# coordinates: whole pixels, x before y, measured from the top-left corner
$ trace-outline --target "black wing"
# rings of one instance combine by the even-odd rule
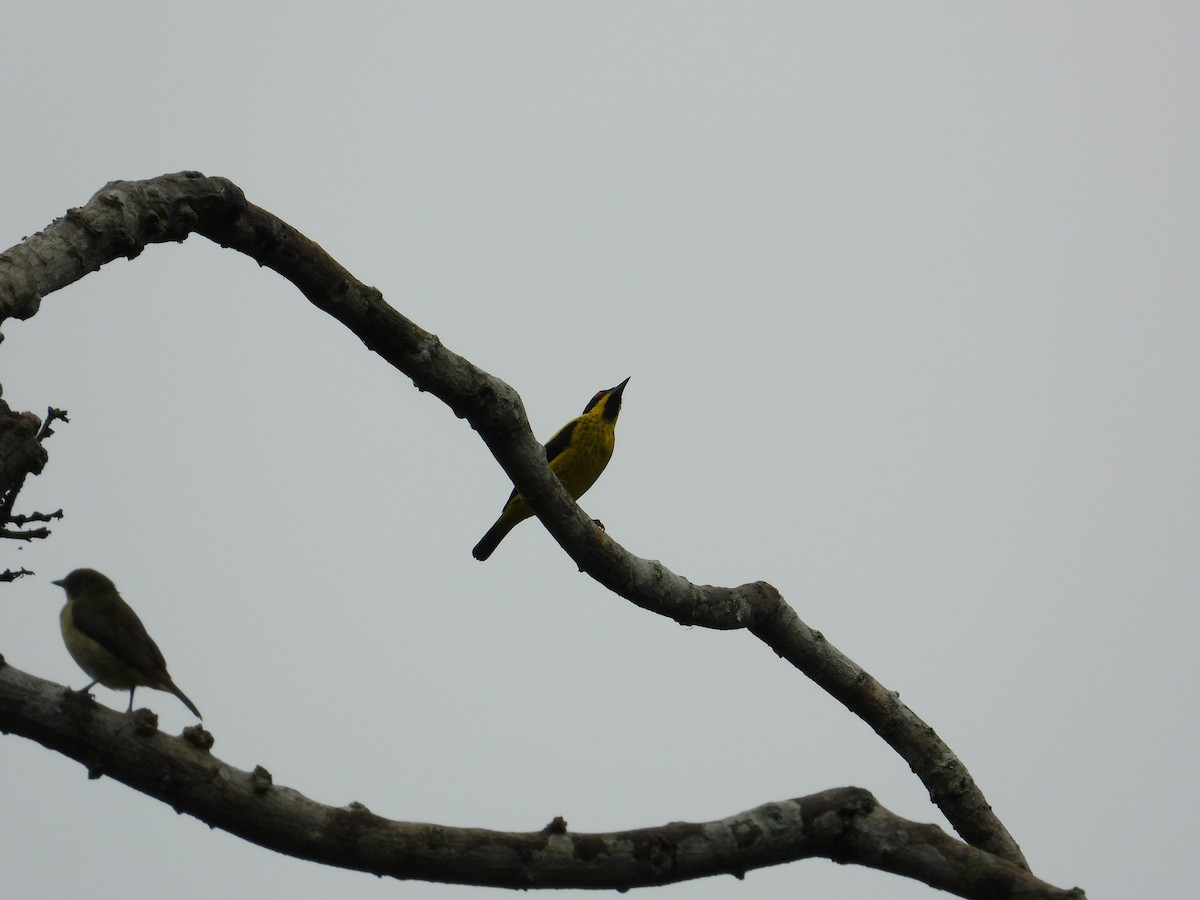
[[[548,463],[552,463],[554,459],[559,456],[569,445],[578,419],[573,419],[559,430],[545,445],[545,450]],[[518,491],[514,488],[505,503],[504,510],[508,507],[518,495]]]
[[[578,420],[574,419],[561,428],[546,444],[545,449],[547,457],[547,461],[552,463],[569,445]]]

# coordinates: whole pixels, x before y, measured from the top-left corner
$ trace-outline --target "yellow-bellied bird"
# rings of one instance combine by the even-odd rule
[[[137,615],[124,601],[111,580],[96,570],[81,567],[52,583],[65,589],[67,601],[60,614],[60,626],[67,649],[76,662],[93,681],[81,691],[85,693],[97,683],[114,690],[129,689],[130,695],[128,711],[132,710],[134,690],[141,686],[174,693],[198,718],[202,718],[198,709],[174,683],[167,670],[164,658]]]
[[[545,445],[549,467],[559,478],[570,495],[577,500],[592,486],[608,464],[615,446],[615,428],[621,407],[623,390],[630,379],[626,379],[613,388],[599,391],[586,406],[582,414],[564,425]],[[517,524],[534,514],[514,488],[507,501],[499,518],[473,549],[473,556],[479,560],[486,560],[504,538]]]

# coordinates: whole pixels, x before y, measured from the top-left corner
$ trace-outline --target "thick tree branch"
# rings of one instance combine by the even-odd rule
[[[470,422],[548,530],[584,572],[632,603],[681,623],[717,629],[746,628],[863,719],[908,762],[958,833],[969,843],[1027,868],[1019,847],[996,816],[965,767],[926,723],[798,617],[776,589],[762,581],[733,588],[695,585],[655,561],[634,557],[596,526],[571,499],[549,469],[515,390],[444,347],[439,340],[387,305],[378,291],[359,282],[316,244],[279,219],[247,202],[239,188],[224,179],[184,173],[139,182],[113,182],[87,204],[0,256],[0,318],[34,314],[42,297],[119,256],[135,257],[148,242],[184,239],[191,230],[246,254],[292,281],[312,303],[343,323],[371,349]]]
[[[399,878],[522,889],[583,888],[626,890],[724,874],[741,877],[753,869],[817,857],[867,866],[912,878],[965,898],[1083,898],[1082,891],[1065,891],[1043,883],[1019,866],[956,841],[935,826],[907,821],[882,808],[870,793],[859,788],[842,788],[766,804],[718,821],[670,824],[628,831],[598,834],[571,833],[559,817],[541,831],[518,833],[392,821],[373,814],[359,803],[332,808],[272,782],[266,770],[241,771],[211,755],[212,736],[196,725],[175,738],[157,731],[155,717],[147,710],[119,714],[70,689],[5,666],[0,657],[0,726],[81,762],[93,778],[108,776],[212,825],[275,851],[325,864]]]

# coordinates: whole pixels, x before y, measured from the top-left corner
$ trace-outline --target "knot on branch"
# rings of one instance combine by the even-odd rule
[[[138,181],[114,181],[107,184],[93,196],[86,207],[69,211],[68,217],[87,232],[105,243],[110,259],[120,255],[133,260],[149,243],[182,242],[192,233],[222,226],[240,215],[247,205],[244,194],[234,183],[222,178],[210,178],[197,171],[185,171]]]
[[[42,293],[37,280],[27,266],[22,265],[18,254],[8,251],[0,255],[0,322],[13,318],[24,320],[31,318],[39,311],[42,298]]]

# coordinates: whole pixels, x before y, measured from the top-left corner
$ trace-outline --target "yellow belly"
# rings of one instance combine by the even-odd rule
[[[60,626],[65,644],[72,658],[88,676],[110,689],[123,690],[148,685],[147,679],[138,671],[125,663],[75,626],[72,618],[70,603],[60,612]]]
[[[565,450],[551,462],[551,468],[560,479],[573,498],[578,499],[593,485],[608,464],[615,448],[615,431],[610,424],[591,418],[585,418],[577,422],[571,446]]]
[[[575,424],[571,445],[550,461],[550,468],[559,478],[570,495],[577,500],[595,483],[611,459],[615,445],[615,430],[611,424],[592,417],[582,417]],[[504,519],[514,524],[532,516],[532,512],[519,494],[515,494],[506,505],[502,514]]]

